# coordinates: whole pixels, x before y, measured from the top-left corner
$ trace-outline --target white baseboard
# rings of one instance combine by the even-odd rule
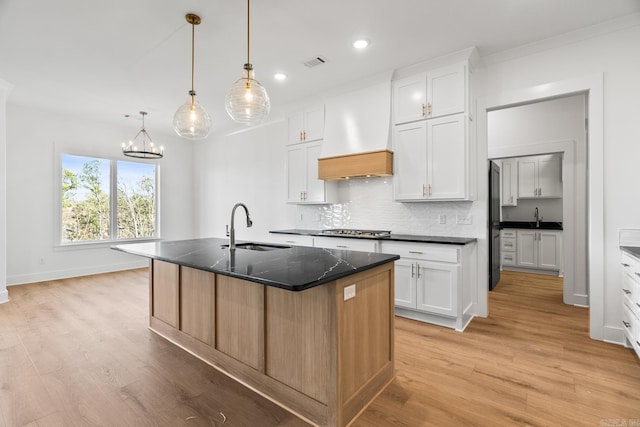
[[[5,288],[4,290],[0,291],[0,304],[5,303],[9,301],[9,297],[8,292]]]
[[[67,278],[91,275],[125,270],[148,267],[150,262],[146,259],[137,260],[137,261],[105,265],[81,267],[69,269],[43,272],[28,274],[11,275],[7,277],[7,286],[19,285],[54,280],[58,280]],[[0,292],[0,302],[2,295]]]
[[[609,326],[604,326],[604,336],[603,341],[614,344],[625,345],[625,335],[624,331],[620,326],[620,328]]]

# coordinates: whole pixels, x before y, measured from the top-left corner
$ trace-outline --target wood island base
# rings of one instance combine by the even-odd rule
[[[150,329],[251,389],[314,425],[323,426],[345,426],[351,423],[394,378],[394,262],[388,263],[302,291],[296,292],[153,259],[150,276]],[[355,296],[345,301],[345,288],[355,285]]]

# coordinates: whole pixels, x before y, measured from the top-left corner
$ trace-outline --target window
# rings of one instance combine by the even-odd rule
[[[90,242],[106,242],[115,240],[157,238],[157,166],[152,163],[147,163],[115,160],[66,154],[61,155],[61,221],[60,244],[68,244]]]

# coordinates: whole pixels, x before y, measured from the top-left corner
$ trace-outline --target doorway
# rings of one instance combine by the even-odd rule
[[[488,111],[487,116],[489,159],[500,161],[505,158],[544,155],[558,152],[561,156],[562,216],[562,255],[564,277],[563,296],[564,304],[589,306],[589,291],[587,285],[587,150],[587,134],[586,130],[588,101],[586,92],[562,97],[501,108]],[[544,196],[537,199],[527,196],[520,204],[529,207],[542,203]],[[492,230],[488,236],[492,240]]]

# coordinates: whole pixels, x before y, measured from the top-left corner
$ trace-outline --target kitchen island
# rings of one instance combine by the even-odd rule
[[[393,345],[394,265],[397,255],[278,245],[241,245],[231,252],[225,245],[227,240],[210,238],[178,241],[166,241],[117,245],[114,249],[150,258],[150,329],[257,392],[315,425],[342,426],[349,424],[384,388],[394,377],[394,356]]]

